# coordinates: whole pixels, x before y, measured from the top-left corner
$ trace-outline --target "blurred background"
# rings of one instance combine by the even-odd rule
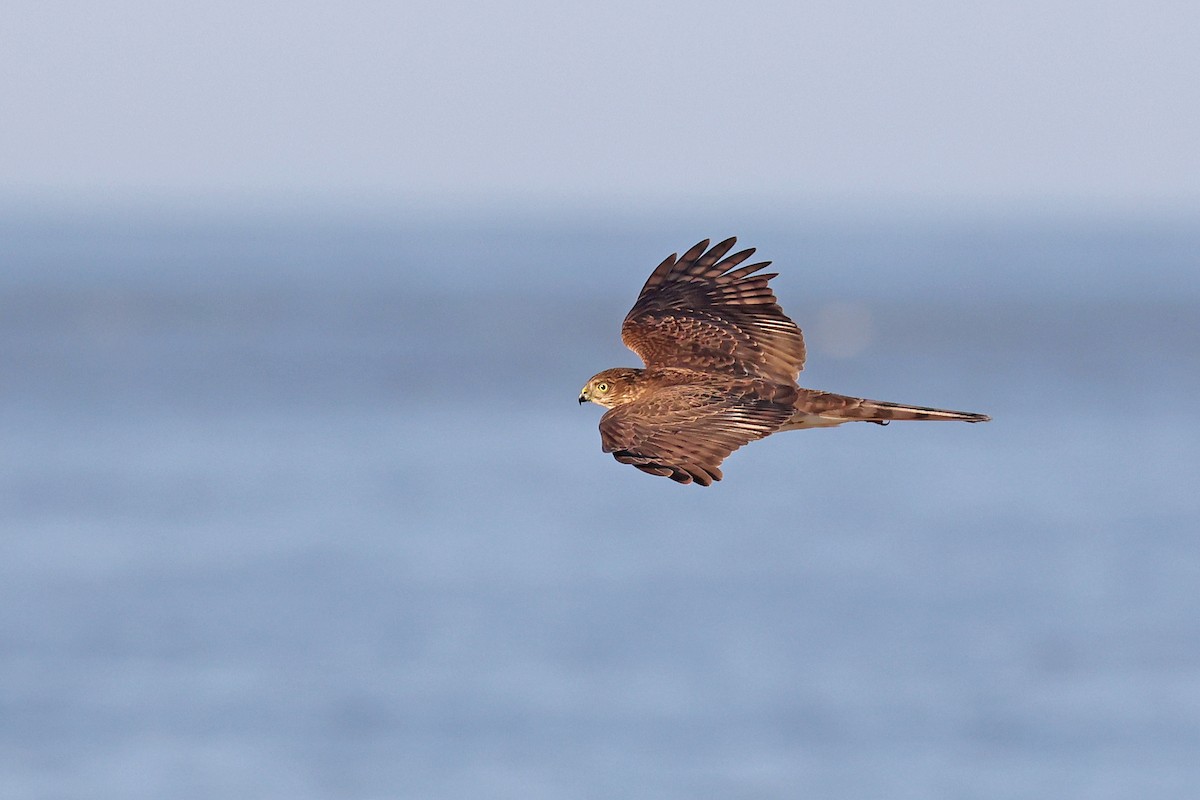
[[[0,793],[6,798],[1067,798],[1193,798],[1200,783],[1200,441],[1193,408],[1200,393],[1200,8],[1188,3],[713,3],[440,3],[10,3],[0,38],[0,687]],[[618,329],[648,272],[668,253],[731,234],[776,264],[775,292],[810,340],[804,385],[887,400],[987,412],[993,423],[864,425],[778,435],[733,454],[710,490],[648,477],[599,452],[598,408],[574,402],[586,378],[605,367],[636,364]]]

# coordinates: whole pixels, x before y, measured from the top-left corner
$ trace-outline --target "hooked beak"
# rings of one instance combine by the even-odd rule
[[[585,390],[580,393],[578,400],[578,404],[582,404],[589,401],[590,398],[586,390]]]

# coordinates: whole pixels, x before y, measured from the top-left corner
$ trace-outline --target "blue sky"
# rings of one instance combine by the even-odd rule
[[[1141,208],[1200,208],[1200,4],[1190,2],[828,3],[543,2],[497,3],[418,0],[400,3],[10,2],[0,40],[0,167],[6,198],[80,202],[172,198],[431,202],[441,204],[663,205],[800,203],[1025,207],[1054,205]]]

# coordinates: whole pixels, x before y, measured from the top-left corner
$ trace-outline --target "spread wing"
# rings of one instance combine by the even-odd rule
[[[630,464],[650,474],[669,477],[680,483],[696,482],[706,486],[723,477],[718,465],[732,452],[746,443],[765,437],[779,428],[794,413],[795,389],[790,386],[751,380],[729,387],[698,385],[675,385],[649,392],[637,400],[614,408],[604,415],[600,423],[603,451],[612,453],[619,462]]]
[[[641,357],[648,367],[671,366],[744,377],[761,377],[784,383],[794,383],[806,359],[803,336],[797,325],[784,314],[767,282],[777,273],[756,274],[771,262],[763,262],[738,267],[755,252],[750,248],[725,257],[737,240],[731,237],[708,250],[708,239],[698,243],[679,258],[671,255],[654,270],[622,325],[622,338],[626,345]]]

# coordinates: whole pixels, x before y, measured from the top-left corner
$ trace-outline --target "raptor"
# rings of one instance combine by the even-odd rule
[[[737,238],[730,238],[710,248],[705,239],[680,256],[672,254],[653,271],[622,326],[622,341],[643,360],[645,368],[608,368],[589,379],[579,395],[579,404],[590,401],[608,409],[599,423],[603,451],[650,474],[707,486],[722,479],[721,463],[734,449],[780,431],[835,426],[854,421],[886,424],[893,420],[953,420],[976,423],[990,420],[987,415],[871,400],[802,388],[797,381],[807,356],[802,331],[781,309],[768,282],[778,274],[761,272],[770,262],[744,264],[756,250],[748,249],[731,254]]]

